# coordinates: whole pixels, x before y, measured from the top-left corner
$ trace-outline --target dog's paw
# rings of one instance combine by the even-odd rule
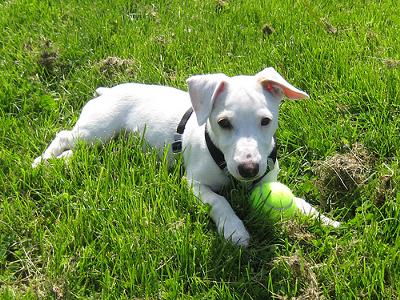
[[[340,227],[341,223],[337,221],[331,219],[321,214],[319,217],[320,217],[320,219],[324,225],[328,226],[332,226],[332,227],[336,228]]]
[[[239,220],[226,221],[219,229],[220,232],[223,233],[225,239],[230,241],[239,246],[244,246],[244,247],[248,246],[250,238],[249,234],[245,228],[241,220],[237,219]]]
[[[73,151],[71,150],[66,150],[56,157],[58,159],[62,158],[66,160],[66,161],[70,158],[72,157],[73,153]]]
[[[336,221],[332,220],[329,221],[325,224],[328,225],[329,225],[335,228],[337,228],[341,226],[341,222]]]
[[[249,244],[250,236],[248,232],[246,231],[244,232],[240,232],[242,233],[235,232],[231,234],[229,240],[230,240],[235,244],[239,246],[247,247]]]
[[[42,156],[38,156],[40,157],[35,158],[32,164],[31,163],[32,168],[36,168],[38,166],[43,162],[45,161],[43,160]]]

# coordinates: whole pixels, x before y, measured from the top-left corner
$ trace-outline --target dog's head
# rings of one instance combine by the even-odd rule
[[[229,173],[239,180],[254,180],[262,176],[267,168],[268,157],[274,146],[274,141],[273,137],[278,125],[278,113],[281,100],[285,97],[292,99],[304,99],[309,97],[306,93],[294,87],[272,68],[267,68],[254,76],[243,76],[229,77],[223,74],[198,75],[188,78],[189,93],[199,127],[207,122],[208,131],[211,139],[224,155]]]

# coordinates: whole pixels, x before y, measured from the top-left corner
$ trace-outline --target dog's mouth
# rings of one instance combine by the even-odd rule
[[[257,180],[261,178],[261,176],[256,176],[252,178],[243,178],[239,179],[241,182],[246,183],[252,183]]]
[[[262,178],[265,175],[261,174],[257,174],[256,176],[252,177],[243,177],[239,175],[240,176],[234,176],[231,174],[235,179],[241,182],[246,183],[253,183],[253,182],[258,180]]]

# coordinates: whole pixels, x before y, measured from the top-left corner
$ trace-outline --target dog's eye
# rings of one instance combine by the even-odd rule
[[[217,121],[219,122],[217,122],[220,127],[224,129],[232,129],[233,127],[229,120],[227,118],[223,118],[219,120]]]
[[[261,126],[267,126],[271,121],[271,119],[267,117],[265,117],[261,119]]]

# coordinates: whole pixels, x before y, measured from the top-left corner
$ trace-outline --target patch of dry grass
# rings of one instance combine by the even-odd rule
[[[358,143],[352,146],[346,153],[339,153],[332,156],[323,161],[319,161],[316,163],[315,172],[318,178],[316,184],[322,196],[322,203],[324,206],[329,208],[342,206],[340,203],[346,195],[349,195],[366,182],[374,171],[373,168],[374,158],[372,154],[368,152],[362,144]]]

